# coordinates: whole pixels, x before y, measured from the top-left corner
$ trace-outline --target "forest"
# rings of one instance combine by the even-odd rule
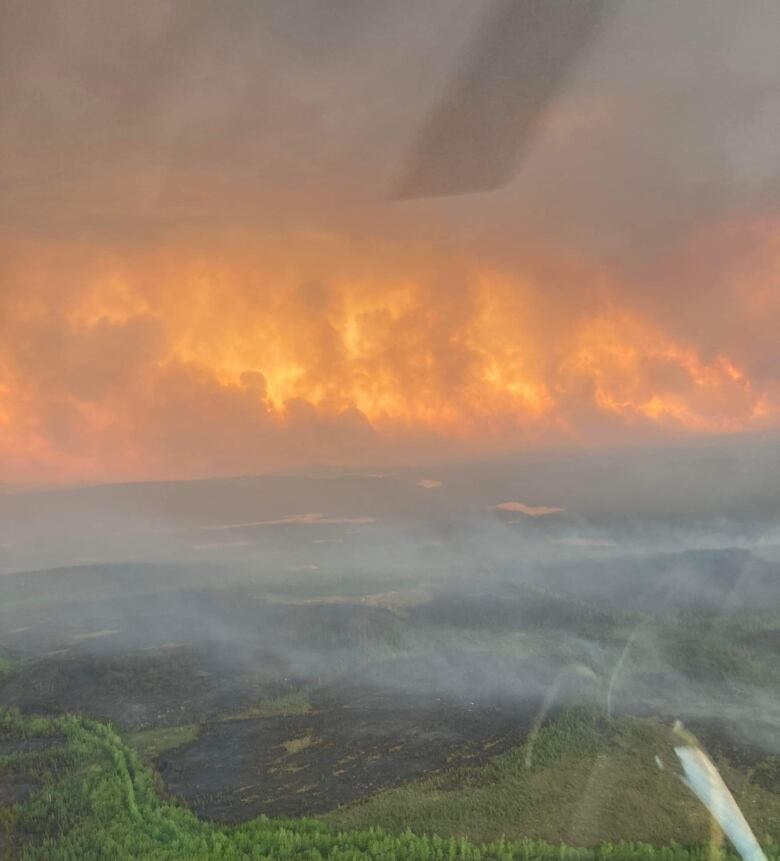
[[[75,716],[49,718],[25,717],[10,709],[0,714],[0,769],[5,776],[6,795],[16,788],[29,793],[25,801],[0,807],[0,846],[5,858],[27,861],[97,861],[141,859],[148,861],[198,861],[202,859],[331,859],[338,861],[488,861],[599,861],[603,859],[677,861],[696,861],[730,856],[721,842],[656,846],[643,843],[606,843],[585,849],[531,840],[497,840],[480,844],[462,838],[418,835],[408,829],[396,834],[375,827],[347,831],[312,819],[284,820],[261,816],[235,827],[202,821],[184,807],[160,796],[153,772],[111,725]],[[542,741],[542,758],[556,757],[564,734],[582,729],[582,719],[575,714],[564,718],[559,730]],[[773,842],[764,845],[769,861],[780,860],[780,844]]]

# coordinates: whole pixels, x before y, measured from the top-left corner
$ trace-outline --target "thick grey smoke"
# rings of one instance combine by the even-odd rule
[[[354,207],[359,204],[363,229],[419,229],[420,220],[468,235],[497,233],[505,241],[518,230],[565,231],[562,238],[611,250],[620,245],[647,247],[716,215],[778,208],[779,178],[773,142],[778,138],[780,65],[775,49],[780,13],[773,0],[699,0],[676,5],[628,0],[608,23],[553,104],[516,181],[498,198],[440,202],[421,210],[391,205],[383,198],[420,129],[459,67],[468,66],[476,32],[500,9],[497,0],[379,3],[231,2],[222,4],[149,1],[131,6],[84,1],[63,6],[40,2],[3,4],[1,71],[4,109],[0,129],[4,188],[2,211],[6,224],[126,229],[174,219],[267,223],[269,216],[354,227]]]
[[[2,495],[4,568],[0,581],[0,650],[20,662],[21,672],[2,689],[0,701],[30,708],[87,710],[132,726],[207,719],[230,708],[244,707],[273,690],[312,686],[325,692],[352,686],[388,691],[409,701],[434,695],[465,703],[563,704],[584,698],[612,714],[647,713],[709,725],[716,719],[739,741],[775,751],[778,714],[772,657],[780,595],[780,554],[777,441],[757,440],[705,448],[532,456],[520,460],[369,474],[320,474],[110,486]],[[129,664],[147,667],[148,689],[115,691],[113,681]],[[154,686],[163,672],[176,672],[177,686],[163,697]]]

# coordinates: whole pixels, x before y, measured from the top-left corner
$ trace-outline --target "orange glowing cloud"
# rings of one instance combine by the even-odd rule
[[[117,249],[30,239],[12,244],[0,308],[6,334],[0,347],[0,438],[3,472],[12,480],[104,479],[237,472],[326,463],[366,463],[459,453],[484,454],[531,445],[609,441],[632,435],[732,432],[773,425],[777,418],[777,377],[752,373],[750,342],[720,351],[700,346],[698,333],[670,331],[663,314],[632,298],[637,288],[606,267],[537,251],[518,266],[471,260],[466,255],[405,243],[368,243],[362,248],[344,236],[300,233],[263,237],[227,232],[202,243],[193,235]],[[729,282],[730,295],[747,316],[769,303],[761,283],[753,293],[745,282],[747,268]]]
[[[524,503],[516,501],[508,501],[494,506],[498,510],[524,514],[531,517],[537,517],[557,513],[561,513],[565,509],[558,507],[536,506],[530,506]]]

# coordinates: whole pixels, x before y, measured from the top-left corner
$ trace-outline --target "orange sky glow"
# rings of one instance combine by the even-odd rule
[[[25,3],[8,6],[0,38],[0,421],[0,485],[206,476],[336,466],[370,467],[490,456],[542,447],[653,444],[700,436],[776,430],[780,425],[780,193],[776,141],[780,136],[778,4],[757,2],[750,15],[729,0],[700,0],[684,4],[620,3],[533,128],[513,175],[491,192],[398,201],[391,191],[427,119],[461,68],[494,0],[436,0],[387,4],[318,4],[139,0],[136,5],[87,0],[76,4]]]
[[[776,426],[778,416],[777,387],[750,375],[750,338],[713,349],[702,345],[699,331],[676,331],[665,313],[650,312],[608,268],[573,259],[547,260],[550,250],[529,255],[526,269],[487,267],[453,252],[376,242],[363,247],[339,235],[278,235],[262,238],[233,233],[201,252],[196,237],[186,236],[117,253],[74,242],[15,242],[4,311],[9,334],[0,350],[0,431],[6,476],[13,480],[92,480],[195,475],[334,464],[362,464],[444,454],[480,456],[530,447],[659,439],[687,434],[730,433]],[[764,317],[772,300],[760,289],[767,271],[777,265],[775,232],[765,231],[763,270],[736,271],[722,289],[746,319]]]

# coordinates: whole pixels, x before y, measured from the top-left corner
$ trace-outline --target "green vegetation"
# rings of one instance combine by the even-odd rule
[[[777,686],[780,678],[772,650],[762,647],[762,637],[777,631],[779,623],[775,615],[730,618],[697,614],[689,614],[663,624],[664,655],[674,669],[693,679],[712,682],[746,683],[765,688]]]
[[[375,824],[397,833],[410,826],[415,832],[454,836],[465,834],[479,841],[525,837],[589,847],[603,841],[631,840],[659,844],[708,840],[711,828],[708,814],[680,780],[673,745],[677,743],[670,729],[652,720],[622,719],[606,724],[587,711],[573,710],[530,737],[526,744],[497,757],[486,766],[451,769],[376,795],[325,816],[325,821],[342,828],[362,828]],[[759,838],[771,843],[780,839],[780,796],[769,789],[768,773],[751,780],[748,774],[720,761],[719,768]]]
[[[127,738],[128,742],[144,760],[152,760],[166,750],[170,750],[196,740],[200,733],[200,727],[196,724],[187,724],[178,726],[155,728],[137,731],[129,734]]]
[[[256,819],[234,827],[202,822],[181,806],[158,797],[153,774],[110,726],[72,716],[53,719],[23,718],[11,711],[0,713],[0,742],[45,736],[65,738],[65,744],[32,753],[16,752],[0,758],[0,774],[27,771],[44,788],[24,803],[0,808],[0,849],[26,861],[192,861],[296,858],[314,861],[538,861],[711,861],[711,847],[703,845],[655,847],[640,843],[602,844],[593,848],[574,848],[526,839],[512,841],[501,838],[479,845],[457,836],[420,836],[405,828],[394,834],[372,827],[345,831],[321,821]],[[564,822],[579,799],[580,807],[574,820],[583,835],[595,817],[603,824],[627,809],[639,817],[651,788],[634,780],[627,789],[615,786],[615,779],[629,779],[625,766],[616,773],[599,758],[605,729],[589,716],[573,712],[553,729],[545,728],[536,735],[533,750],[521,749],[496,760],[487,770],[462,769],[430,778],[418,800],[427,804],[422,816],[437,815],[432,781],[437,782],[439,796],[469,791],[482,812],[486,803],[502,804],[502,796],[494,789],[503,782],[503,790],[521,791],[524,778],[532,786],[525,793],[531,817],[548,816]],[[608,736],[615,756],[633,758],[637,745],[647,755],[660,730],[649,723],[639,722],[635,731],[623,726]],[[559,776],[558,798],[565,805],[543,813],[535,794],[544,789],[544,778],[554,768]],[[667,805],[685,804],[670,770],[665,788],[671,792]],[[509,818],[518,811],[513,799],[504,799],[502,810],[511,829],[516,830]],[[780,861],[780,845],[767,840],[766,849],[770,861]],[[420,812],[409,809],[410,824],[421,822]],[[357,807],[363,814],[380,801],[375,799]],[[579,759],[591,761],[590,771],[585,777]],[[597,811],[606,801],[609,813],[602,815]],[[620,797],[629,791],[633,795],[623,802]]]
[[[13,665],[10,660],[1,654],[0,655],[0,684],[2,684],[11,674],[13,670]]]
[[[311,735],[298,738],[283,742],[283,746],[288,754],[294,754],[303,751],[316,743]]]
[[[219,719],[226,721],[259,718],[300,715],[309,713],[312,709],[310,701],[304,692],[296,692],[261,701],[243,710],[224,715]]]

